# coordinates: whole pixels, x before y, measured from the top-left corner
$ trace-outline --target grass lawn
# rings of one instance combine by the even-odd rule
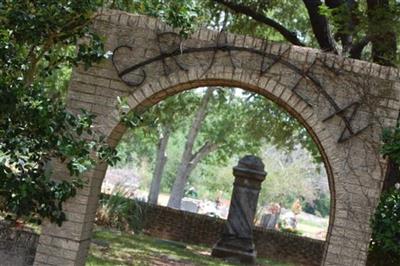
[[[328,219],[324,219],[319,222],[315,222],[311,220],[302,219],[298,219],[297,230],[302,233],[302,236],[324,240],[325,240],[328,227]]]
[[[97,230],[94,234],[94,239],[92,243],[86,265],[89,266],[104,266],[127,265],[199,265],[215,266],[238,265],[240,264],[229,263],[215,258],[210,257],[210,249],[206,247],[195,245],[186,245],[186,247],[164,241],[140,234],[133,235],[116,231],[102,230]],[[258,259],[257,265],[284,266],[289,266],[291,264],[279,263],[264,259]]]

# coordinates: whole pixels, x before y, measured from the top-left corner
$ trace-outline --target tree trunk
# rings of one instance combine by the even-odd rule
[[[159,140],[157,148],[157,154],[154,172],[148,197],[148,202],[153,204],[157,204],[159,195],[160,189],[161,180],[167,159],[166,150],[169,139],[171,133],[170,129],[166,127],[162,129]]]
[[[181,201],[184,196],[184,190],[187,180],[187,178],[189,175],[187,168],[187,164],[185,165],[181,164],[180,167],[178,174],[174,182],[173,186],[168,203],[168,207],[174,208],[176,209],[180,209],[181,205]]]
[[[201,128],[202,123],[207,115],[207,110],[209,102],[215,89],[213,88],[208,88],[201,102],[187,136],[184,150],[182,156],[180,165],[177,172],[176,178],[174,182],[168,204],[169,207],[179,209],[181,204],[181,200],[184,195],[184,189],[187,179],[188,174],[189,166],[193,157],[193,149],[194,143],[199,132]]]
[[[370,26],[370,30],[369,34],[372,45],[372,56],[373,62],[384,65],[389,66],[395,66],[394,60],[396,60],[397,42],[396,34],[392,28],[386,26],[381,27],[377,30],[377,25],[383,24],[386,25],[390,25],[392,22],[392,18],[387,19],[386,21],[382,21],[383,17],[388,18],[388,15],[383,16],[382,13],[385,12],[389,12],[389,0],[367,0],[368,11],[368,15]],[[395,14],[390,14],[393,16]]]
[[[250,17],[256,21],[264,24],[274,29],[280,33],[286,40],[295,45],[304,46],[297,36],[296,32],[290,30],[278,22],[266,16],[262,12],[258,12],[247,6],[236,1],[220,0],[214,0],[214,2],[221,4],[230,9],[236,13],[243,14]]]
[[[191,158],[185,166],[179,176],[177,176],[176,180],[180,180],[178,182],[175,181],[172,193],[170,198],[171,206],[168,202],[168,206],[173,208],[177,208],[179,209],[181,205],[181,201],[184,196],[184,189],[189,177],[192,172],[196,167],[200,161],[206,157],[206,156],[214,151],[218,148],[219,145],[206,142],[199,150],[196,154],[192,155]],[[176,188],[175,183],[177,183]],[[174,191],[175,188],[175,192]]]
[[[338,53],[336,47],[334,39],[333,39],[327,19],[325,16],[321,15],[319,10],[322,3],[320,0],[303,0],[304,3],[308,12],[312,28],[315,36],[318,42],[321,49],[326,52]]]
[[[352,34],[355,28],[355,11],[357,7],[357,2],[354,0],[325,0],[325,3],[329,8],[334,9],[341,8],[341,10],[349,13],[341,15],[347,15],[349,16],[344,18],[340,19],[340,24],[338,28],[338,32],[336,33],[335,37],[341,41],[342,45],[342,54],[347,56],[347,52],[349,52],[352,46],[353,38]],[[333,14],[337,14],[335,10]]]
[[[185,174],[182,179],[186,180],[185,183],[185,185],[191,173],[196,167],[200,161],[206,157],[208,155],[216,150],[217,150],[218,146],[219,145],[207,142],[192,156],[192,157],[188,165],[184,174]]]

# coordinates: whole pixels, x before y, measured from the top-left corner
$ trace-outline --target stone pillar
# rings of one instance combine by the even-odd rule
[[[76,196],[68,200],[63,206],[64,211],[67,219],[61,226],[45,221],[42,226],[42,232],[39,239],[39,243],[36,252],[34,266],[62,265],[65,266],[81,266],[85,265],[86,256],[87,256],[91,240],[90,240],[97,207],[98,203],[98,199],[104,174],[107,168],[107,164],[100,164],[93,170],[87,172],[82,176],[89,181],[82,189],[78,190]],[[60,169],[56,169],[53,179],[69,178],[68,173],[61,165]]]
[[[251,264],[255,264],[256,254],[255,247],[253,241],[253,223],[257,205],[261,184],[264,180],[267,173],[264,170],[264,165],[260,158],[251,155],[247,155],[240,160],[237,166],[233,167],[233,174],[235,178],[228,218],[223,230],[221,238],[214,246],[212,252],[212,256],[222,258],[227,258],[240,261],[242,263]]]

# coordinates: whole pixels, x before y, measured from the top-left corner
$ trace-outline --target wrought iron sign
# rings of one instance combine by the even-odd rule
[[[122,45],[115,48],[112,57],[112,63],[122,81],[130,87],[139,87],[147,78],[145,67],[153,63],[158,62],[162,63],[164,75],[170,74],[170,67],[167,62],[167,59],[171,59],[174,64],[181,70],[188,70],[187,66],[181,63],[179,59],[185,55],[208,52],[211,52],[211,57],[203,73],[204,76],[215,64],[217,53],[222,52],[227,53],[233,68],[237,68],[233,56],[233,52],[245,52],[260,56],[262,60],[259,69],[259,76],[267,74],[276,64],[281,64],[295,72],[300,76],[292,88],[292,91],[311,107],[314,107],[313,103],[306,97],[299,92],[299,84],[304,80],[311,82],[316,93],[323,96],[330,106],[333,112],[321,121],[325,122],[335,117],[339,117],[343,122],[344,128],[337,142],[343,142],[360,133],[370,126],[369,124],[360,129],[355,130],[352,126],[352,122],[357,115],[361,102],[355,101],[344,107],[340,107],[333,97],[324,88],[319,80],[312,75],[312,70],[317,64],[325,66],[317,57],[306,69],[302,69],[285,59],[285,57],[290,50],[290,47],[278,55],[266,51],[267,43],[263,42],[262,49],[238,46],[228,42],[226,33],[221,31],[212,45],[197,47],[184,47],[182,37],[174,32],[163,32],[157,34],[157,42],[159,53],[155,56],[121,69],[116,61],[115,55],[119,53],[123,48],[133,51],[133,46]],[[336,75],[341,74],[331,68],[324,66],[330,71]],[[136,80],[130,80],[128,75],[135,73]]]

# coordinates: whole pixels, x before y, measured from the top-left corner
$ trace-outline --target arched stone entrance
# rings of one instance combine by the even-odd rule
[[[317,50],[264,41],[250,37],[216,32],[203,29],[191,35],[187,40],[183,40],[170,28],[156,19],[117,11],[105,11],[95,20],[94,29],[107,37],[106,49],[114,52],[113,58],[86,70],[81,67],[74,69],[68,93],[68,109],[78,112],[82,107],[98,115],[95,124],[98,132],[107,136],[110,143],[116,145],[125,131],[117,106],[117,96],[125,97],[131,110],[138,111],[176,93],[201,86],[223,86],[238,87],[258,93],[277,103],[300,121],[307,129],[317,144],[324,160],[329,179],[331,194],[331,210],[329,230],[322,265],[361,265],[365,263],[370,235],[369,220],[378,201],[384,175],[385,163],[379,153],[381,131],[383,127],[395,126],[400,106],[400,87],[398,70],[369,63],[326,54]],[[60,227],[50,224],[43,225],[34,265],[83,265],[87,254],[101,185],[107,168],[106,164],[99,164],[96,168],[84,174],[89,184],[64,205],[68,220]],[[61,165],[54,163],[54,178],[68,178],[67,172]]]

